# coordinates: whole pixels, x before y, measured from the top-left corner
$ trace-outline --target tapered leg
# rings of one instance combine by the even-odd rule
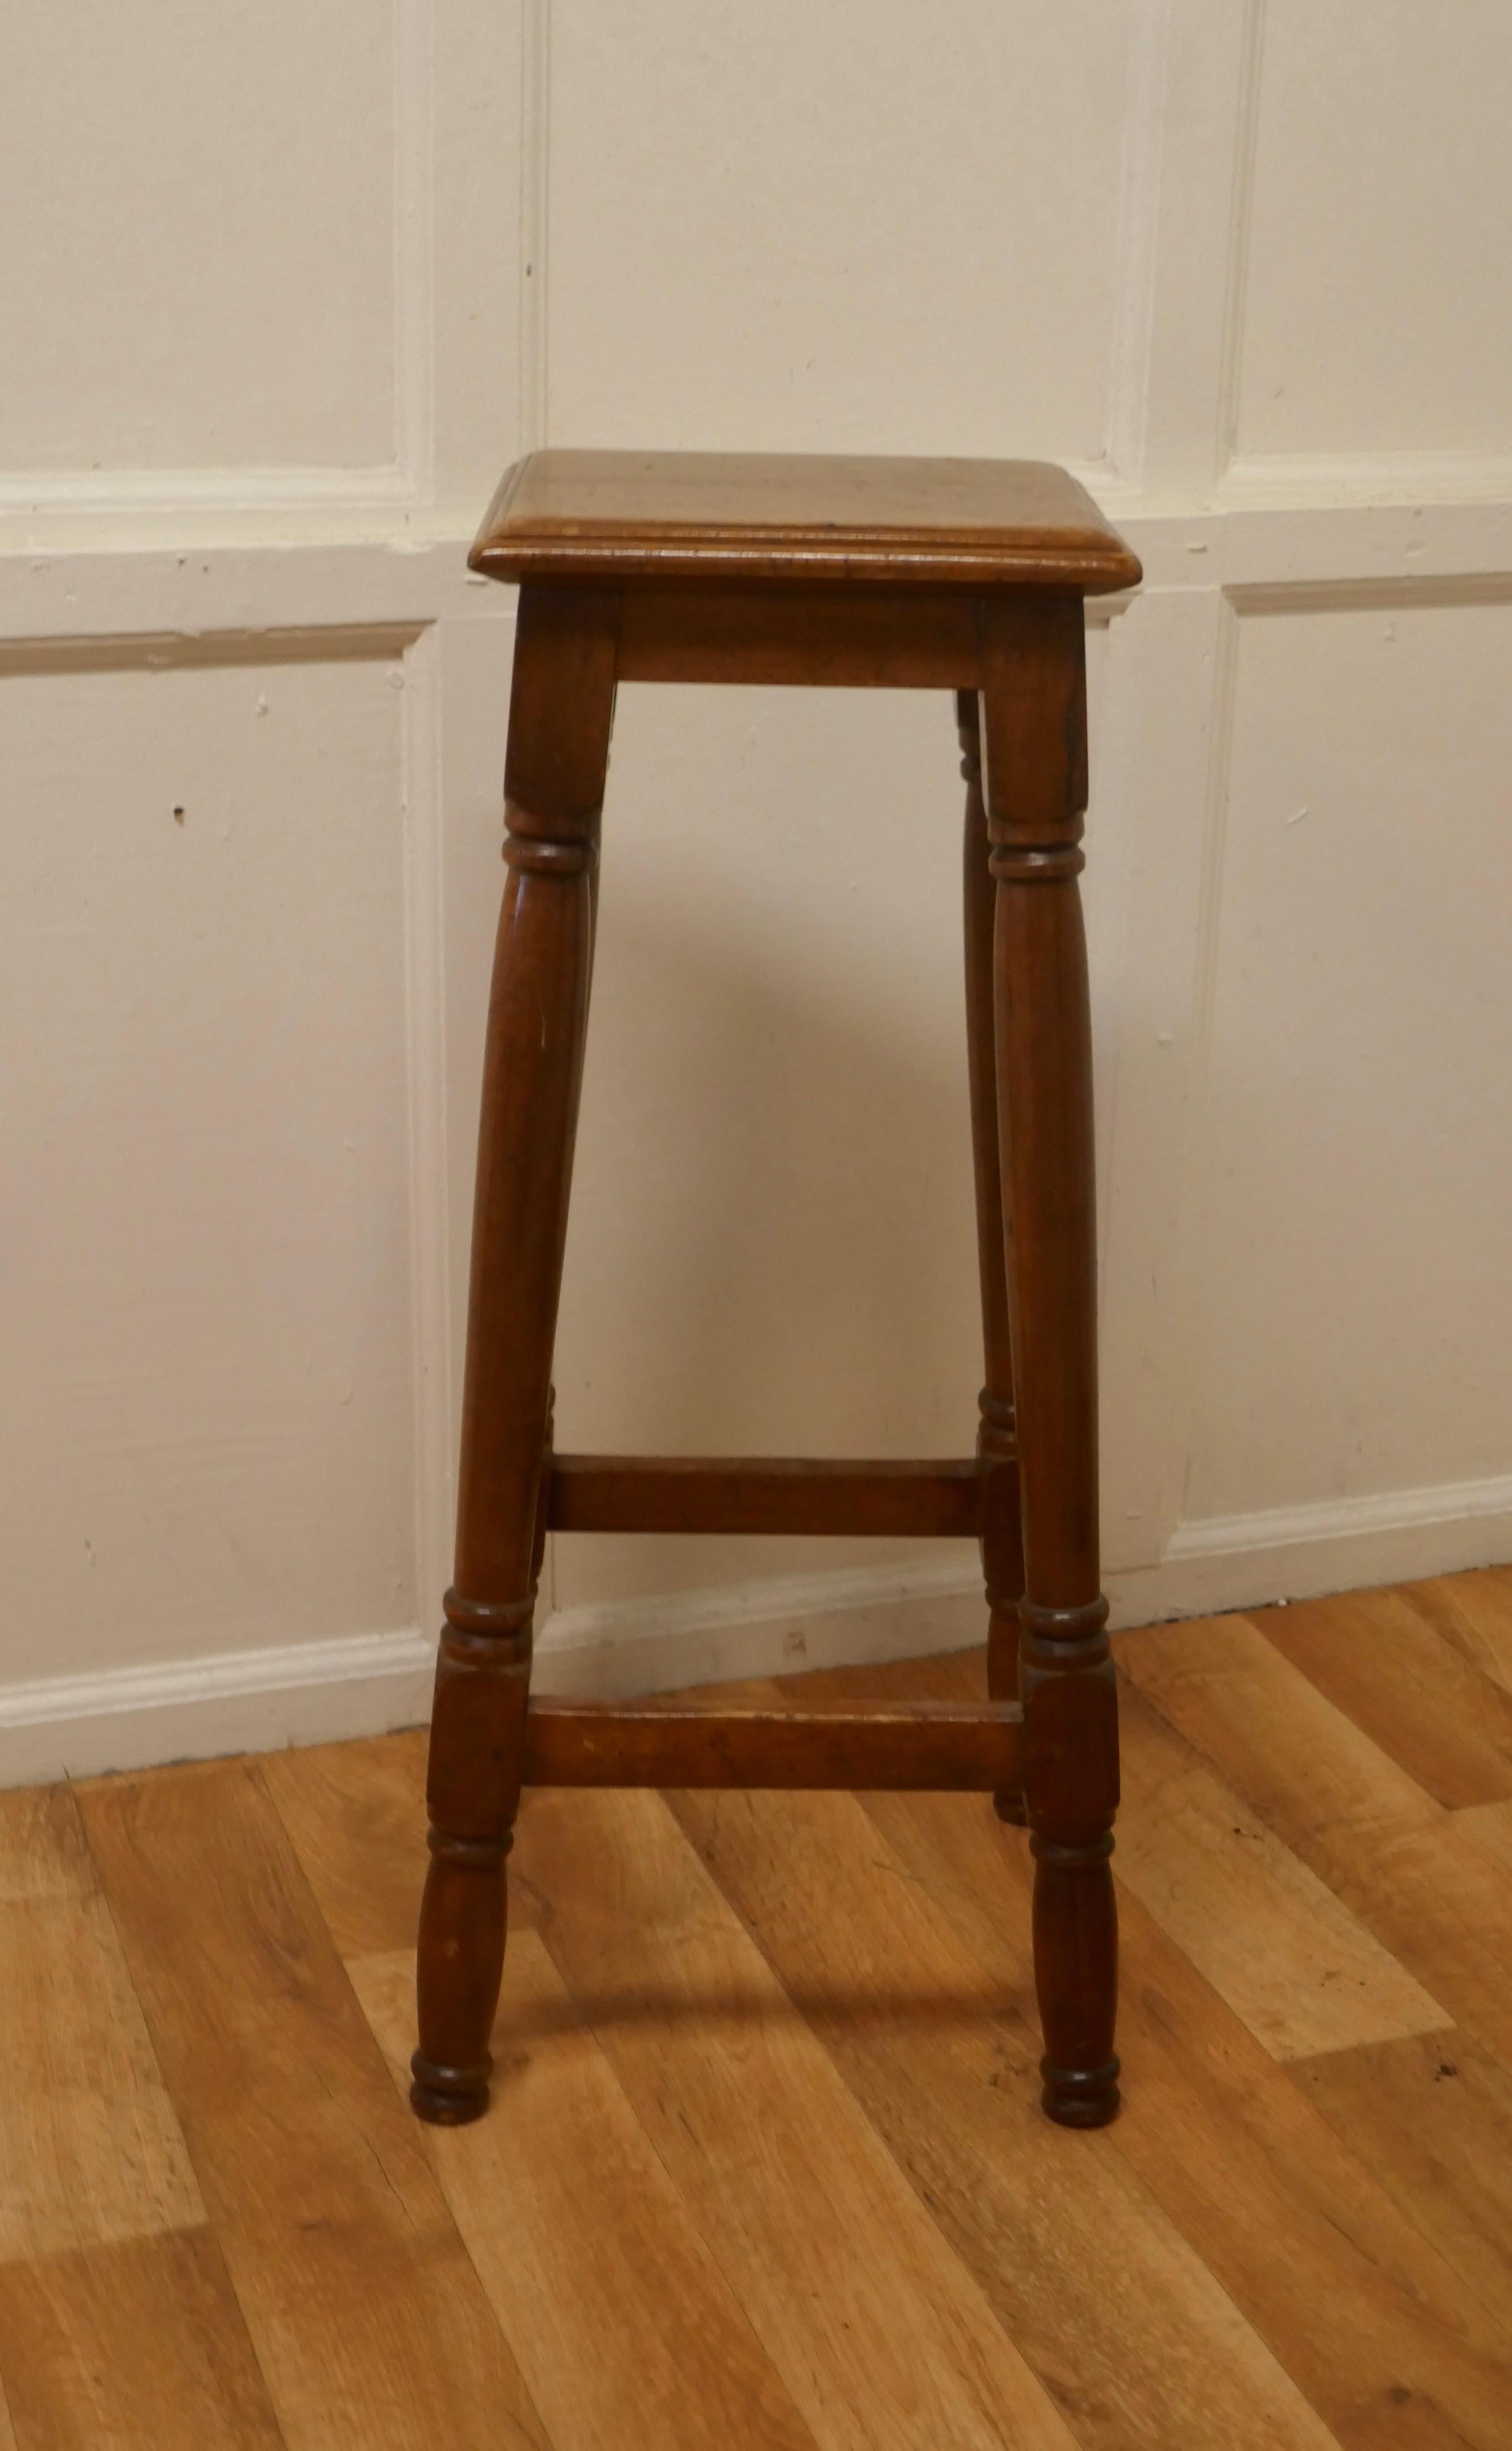
[[[506,1859],[520,1794],[535,1591],[543,1545],[542,1464],[549,1439],[550,1379],[583,1051],[595,913],[593,879],[614,687],[618,607],[603,596],[525,588],[520,600],[505,776],[507,872],[488,1020],[475,1203],[454,1585],[445,1598],[431,1733],[428,1784],[431,1861],[422,1909],[418,1962],[419,2032],[410,2100],[424,2119],[457,2125],[487,2107],[490,2035],[504,1958]]]
[[[1018,1697],[1019,1603],[1024,1586],[999,1127],[993,1010],[993,955],[995,888],[989,867],[989,838],[983,796],[979,707],[975,691],[956,693],[956,721],[967,790],[964,835],[965,968],[969,1068],[985,1365],[979,1400],[978,1454],[985,1465],[981,1546],[989,1614],[988,1680],[991,1698],[1006,1700]],[[1026,1816],[1023,1790],[1017,1787],[997,1790],[993,1801],[1000,1817],[1022,1825]]]
[[[1115,2115],[1119,2100],[1113,2042],[1117,1967],[1116,1916],[1109,1859],[1118,1793],[1116,1698],[1099,1584],[1094,1212],[1090,1002],[1078,879],[1086,796],[1085,626],[1080,599],[1024,596],[989,600],[984,633],[987,802],[996,900],[994,952],[996,1038],[1025,1559],[1019,1666],[1027,1731],[1027,1807],[1035,1859],[1034,1955],[1045,2045],[1043,2099],[1050,2115],[1067,2126],[1098,2127]]]

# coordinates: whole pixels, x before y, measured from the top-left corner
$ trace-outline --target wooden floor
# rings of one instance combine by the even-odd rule
[[[496,2109],[475,2128],[422,2131],[403,2103],[422,1833],[420,1735],[1,1795],[0,2443],[49,2451],[137,2446],[706,2451],[1032,2446],[1034,2451],[1404,2451],[1512,2445],[1512,1569],[1121,1637],[1127,1797],[1119,1829],[1126,2112],[1102,2134],[1057,2131],[1037,2111],[1026,1843],[974,1798],[568,1794],[527,1798],[516,1852]],[[979,1691],[979,1657],[807,1679],[824,1692]]]

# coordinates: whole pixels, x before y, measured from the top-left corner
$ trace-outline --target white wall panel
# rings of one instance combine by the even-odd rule
[[[961,785],[952,700],[946,694],[655,688],[620,692],[606,809],[593,1010],[557,1367],[558,1436],[564,1448],[677,1453],[963,1454],[972,1451],[982,1363],[962,985]],[[562,1606],[641,1591],[918,1557],[919,1543],[559,1538],[554,1598]],[[1120,872],[1117,839],[1094,815],[1093,938]],[[1095,633],[1092,678],[1099,680],[1107,634]]]
[[[433,413],[435,482],[440,500],[460,505],[464,522],[477,523],[501,472],[520,448],[520,332],[523,274],[520,241],[522,116],[520,82],[522,34],[520,0],[403,0],[419,46],[425,47],[434,122],[412,128],[411,210],[432,209],[422,242],[432,252],[433,331],[416,331],[407,375]]]
[[[210,10],[187,0],[50,0],[49,7],[6,11],[0,117],[0,467],[84,471],[285,464],[377,464],[396,457],[394,14],[358,0],[225,0]]]
[[[1144,594],[1093,631],[1089,904],[1098,1108],[1105,1565],[1121,1621],[1512,1555],[1505,964],[1512,396],[1504,182],[1512,51],[1502,6],[1306,8],[1300,0],[1012,0],[700,9],[681,0],[416,0],[98,7],[12,10],[0,82],[0,1777],[389,1724],[422,1714],[448,1554],[480,1059],[495,918],[512,595],[464,578],[463,546],[505,461],[542,441],[1038,454],[1081,464],[1147,560]],[[959,972],[959,781],[946,698],[625,691],[609,785],[600,953],[558,1375],[560,1435],[587,1445],[943,1451],[970,1442],[979,1365]],[[556,1542],[541,1676],[610,1691],[980,1637],[975,1558],[859,1544]]]
[[[662,689],[621,692],[606,811],[593,1017],[557,1376],[559,1434],[564,1446],[713,1453],[948,1453],[971,1446],[980,1369],[960,968],[960,801],[952,712],[947,696]],[[847,1543],[559,1540],[558,1602],[843,1561]]]
[[[0,906],[11,918],[0,986],[4,1190],[0,1342],[7,1357],[0,1510],[6,1677],[47,1676],[409,1624],[415,1597],[398,665],[386,661],[148,666],[135,654],[111,670],[10,671],[0,681],[0,756],[9,785],[0,845]]]
[[[1455,451],[1506,454],[1512,447],[1512,354],[1507,343],[1512,237],[1507,193],[1512,61],[1504,0],[1457,0],[1432,8],[1408,0],[1319,6],[1317,0],[1264,0],[1236,441],[1240,454],[1347,455]]]
[[[1512,864],[1506,775],[1512,771],[1512,605],[1392,604],[1248,615],[1240,620],[1230,766],[1214,946],[1211,1032],[1198,1177],[1188,1224],[1195,1269],[1193,1401],[1186,1515],[1201,1518],[1505,1474],[1512,1323],[1507,1295],[1508,1224],[1512,1214],[1512,974],[1507,956]]]
[[[1045,454],[1091,461],[1104,453],[1109,419],[1131,11],[1095,0],[1031,11],[972,0],[948,15],[914,4],[882,10],[863,0],[777,0],[758,10],[710,9],[699,0],[561,0],[552,10],[549,147],[549,419],[553,441],[637,445]]]

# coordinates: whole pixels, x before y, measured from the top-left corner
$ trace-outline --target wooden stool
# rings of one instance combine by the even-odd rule
[[[504,782],[508,865],[487,1029],[472,1252],[455,1581],[445,1598],[429,1755],[430,1865],[422,1912],[413,2106],[428,2121],[461,2124],[485,2109],[505,1934],[505,1863],[522,1784],[982,1790],[1031,1831],[1045,2108],[1062,2124],[1093,2127],[1116,2113],[1116,1919],[1109,1861],[1118,1786],[1116,1703],[1098,1560],[1093,1166],[1088,976],[1078,882],[1087,792],[1084,597],[1137,582],[1140,566],[1069,476],[1039,463],[545,452],[507,474],[470,558],[473,570],[521,584]],[[598,839],[616,685],[621,679],[939,688],[953,690],[966,782],[965,890],[968,1044],[986,1366],[975,1459],[961,1461],[661,1461],[554,1453],[550,1382],[595,938]],[[977,1536],[990,1618],[987,1702],[776,1712],[530,1699],[532,1616],[549,1529]]]

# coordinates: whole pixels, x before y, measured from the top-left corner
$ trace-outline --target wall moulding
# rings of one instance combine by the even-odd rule
[[[520,22],[520,226],[519,431],[521,455],[544,445],[549,432],[549,272],[550,0],[522,0]]]
[[[1225,287],[1217,424],[1217,462],[1220,478],[1233,461],[1237,443],[1247,296],[1254,184],[1264,59],[1267,0],[1245,0],[1228,232],[1227,270]]]
[[[1320,615],[1360,609],[1424,611],[1457,606],[1499,606],[1512,600],[1512,570],[1457,576],[1442,573],[1402,573],[1372,578],[1261,581],[1229,585],[1223,590],[1226,601],[1244,618],[1297,612]]]
[[[237,653],[256,661],[258,650],[288,653],[290,641],[314,642],[326,634],[416,633],[436,620],[510,618],[514,593],[468,577],[462,539],[432,532],[420,539],[283,539],[251,543],[177,539],[130,549],[91,542],[88,550],[34,549],[0,554],[0,645],[88,643],[103,653],[107,641],[182,639],[202,655],[216,637],[246,642]]]
[[[195,670],[222,667],[256,668],[280,663],[344,663],[399,658],[423,635],[425,625],[369,624],[269,627],[245,631],[107,633],[97,636],[0,638],[0,676],[8,673],[107,673],[131,671]]]
[[[0,517],[0,638],[178,630],[310,630],[332,624],[509,617],[517,592],[467,573],[464,559],[476,525],[475,510],[353,516],[353,533],[331,532],[331,512],[316,508],[275,520],[243,503],[234,516],[184,502],[120,515],[98,512],[26,535]],[[1082,469],[1146,565],[1145,595],[1166,588],[1344,584],[1387,578],[1412,583],[1512,575],[1512,470],[1502,494],[1483,499],[1321,502],[1288,491],[1144,507],[1138,493],[1099,484],[1099,471]],[[1089,604],[1091,621],[1112,619],[1132,598],[1109,597]]]
[[[1179,0],[1125,0],[1121,43],[1125,62],[1122,147],[1112,240],[1111,296],[1101,420],[1102,447],[1092,459],[1067,461],[1071,472],[1100,496],[1119,500],[1141,482],[1159,263],[1159,221],[1172,29]],[[521,452],[552,442],[552,230],[553,0],[521,0],[519,413]]]
[[[392,342],[394,460],[376,464],[208,466],[28,469],[0,471],[0,550],[10,529],[41,520],[183,513],[333,514],[417,505],[430,498],[434,478],[434,0],[393,0],[393,239],[394,292]]]
[[[1325,454],[1244,454],[1228,458],[1214,498],[1220,507],[1239,510],[1291,505],[1323,508],[1369,504],[1384,509],[1402,505],[1465,504],[1493,509],[1512,502],[1512,455],[1429,449],[1418,452]]]
[[[1115,252],[1113,324],[1105,449],[1102,460],[1082,481],[1121,489],[1137,487],[1143,478],[1155,315],[1162,165],[1174,0],[1129,0],[1129,56],[1125,137]]]
[[[36,519],[243,511],[305,513],[387,507],[420,502],[422,498],[411,470],[398,461],[366,467],[279,466],[98,470],[10,471],[0,474],[0,518],[9,527]]]

